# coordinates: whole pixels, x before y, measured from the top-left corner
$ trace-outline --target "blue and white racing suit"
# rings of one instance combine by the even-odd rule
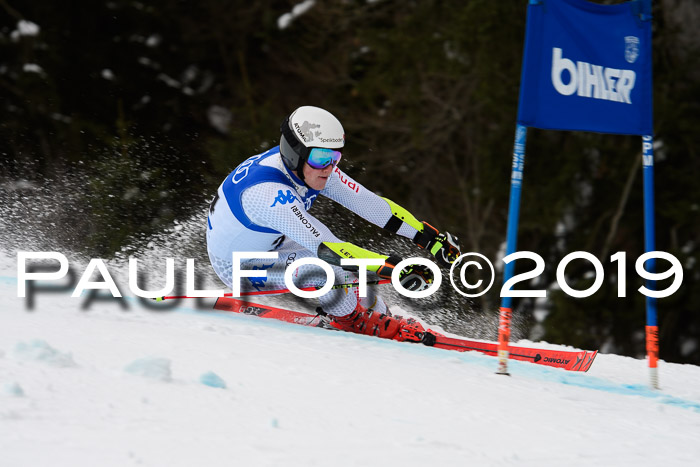
[[[232,284],[232,252],[260,252],[275,251],[279,255],[277,260],[252,259],[242,261],[241,269],[263,269],[267,271],[267,278],[241,278],[241,290],[274,290],[285,289],[284,272],[293,261],[306,257],[316,257],[324,250],[323,259],[330,263],[335,275],[335,284],[357,283],[356,275],[340,267],[339,245],[344,246],[343,255],[348,256],[347,251],[354,251],[353,257],[387,258],[338,239],[325,225],[308,212],[319,195],[326,196],[374,224],[411,239],[416,236],[420,224],[404,210],[401,218],[396,215],[402,208],[366,189],[336,167],[322,191],[310,189],[283,164],[278,146],[261,154],[251,157],[237,167],[221,184],[211,205],[207,222],[207,247],[211,263],[216,273],[229,288]],[[368,297],[359,299],[356,287],[333,289],[319,299],[325,312],[335,316],[343,316],[352,312],[358,303],[367,308],[372,308],[381,313],[386,312],[386,304],[370,292]],[[317,266],[304,264],[294,272],[293,279],[296,287],[323,286],[326,282],[326,273]],[[337,256],[337,261],[328,261],[329,254]],[[411,218],[411,225],[405,221],[406,215]]]

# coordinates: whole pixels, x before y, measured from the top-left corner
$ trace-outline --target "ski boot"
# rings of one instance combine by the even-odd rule
[[[422,342],[425,332],[423,326],[413,318],[404,318],[400,316],[393,316],[388,310],[386,314],[383,314],[371,309],[367,309],[358,304],[353,312],[347,315],[339,317],[332,317],[335,327],[346,331],[400,341]]]

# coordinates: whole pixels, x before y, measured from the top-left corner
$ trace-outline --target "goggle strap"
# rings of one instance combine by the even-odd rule
[[[290,125],[289,117],[287,117],[282,124],[280,128],[282,135],[286,138],[287,142],[296,153],[300,156],[301,160],[306,160],[310,152],[310,149],[303,145],[296,137]]]

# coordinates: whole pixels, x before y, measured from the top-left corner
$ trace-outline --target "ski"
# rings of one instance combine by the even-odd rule
[[[565,369],[565,370],[586,372],[591,366],[598,351],[545,349],[530,347],[525,347],[509,345],[509,359],[528,361],[533,363]],[[498,343],[435,335],[434,339],[428,338],[422,343],[439,348],[461,352],[468,351],[478,351],[488,355],[497,356],[498,352]]]
[[[312,315],[307,313],[294,311],[255,303],[248,302],[243,300],[226,297],[219,297],[214,305],[214,309],[256,316],[263,318],[269,318],[290,323],[307,326],[318,327],[329,329],[336,329],[325,316],[325,314]]]
[[[261,318],[267,318],[305,326],[319,327],[327,329],[338,330],[328,318],[322,313],[315,315],[250,302],[225,296],[217,299],[213,309],[257,316]],[[591,366],[597,354],[597,351],[547,349],[531,347],[511,346],[509,348],[509,358],[573,371],[586,372]],[[444,336],[428,329],[423,344],[429,346],[447,350],[462,352],[469,351],[476,351],[492,356],[496,356],[498,352],[498,344],[493,342]]]

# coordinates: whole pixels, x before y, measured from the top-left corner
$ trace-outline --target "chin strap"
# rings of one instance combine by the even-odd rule
[[[303,168],[305,161],[300,158],[300,161],[299,166],[295,171],[297,175],[297,176],[304,184],[307,188],[312,188],[310,187],[309,187],[305,180]]]

